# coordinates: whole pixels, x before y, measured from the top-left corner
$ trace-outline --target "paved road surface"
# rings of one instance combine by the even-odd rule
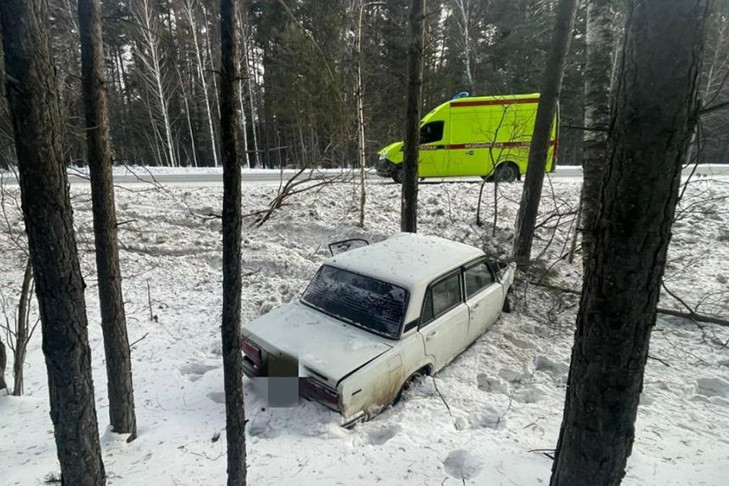
[[[160,173],[152,175],[140,169],[136,174],[128,173],[114,175],[115,184],[152,184],[156,182],[161,184],[201,186],[222,184],[222,174],[218,172],[202,172]],[[287,180],[296,174],[297,170],[285,170],[282,175],[280,171],[270,170],[252,170],[243,172],[243,183],[278,183],[282,177]],[[700,165],[693,177],[729,177],[729,164],[727,165]],[[578,166],[564,166],[558,168],[550,177],[555,178],[571,178],[578,179],[582,177],[582,169]],[[88,178],[85,174],[69,172],[69,182],[73,184],[88,184]],[[353,174],[351,175],[359,176],[350,170],[328,170],[322,174],[329,176]],[[368,179],[377,183],[391,183],[390,179],[380,177],[373,173],[368,173]],[[3,177],[3,182],[9,185],[16,185],[17,183],[14,177],[5,173]],[[424,182],[438,183],[442,181],[454,181],[454,179],[428,179]],[[684,171],[684,175],[688,176],[693,168]],[[465,178],[460,180],[480,180],[477,178]]]

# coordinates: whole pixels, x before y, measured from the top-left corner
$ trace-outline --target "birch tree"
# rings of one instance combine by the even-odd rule
[[[248,98],[250,107],[252,134],[253,139],[255,163],[256,167],[260,167],[261,163],[257,125],[261,125],[258,115],[256,100],[253,87],[254,82],[258,85],[257,73],[258,71],[255,61],[249,53],[251,46],[248,33],[250,29],[244,29],[244,35],[242,41],[242,46],[244,61],[246,68],[246,82],[248,93]],[[249,26],[245,22],[243,26]]]
[[[477,0],[451,0],[456,13],[455,18],[463,38],[461,40],[463,51],[465,76],[471,95],[474,95],[476,91],[474,78],[471,65],[472,57],[472,47],[471,28],[474,17],[481,3]]]
[[[593,238],[593,226],[599,200],[603,166],[606,160],[607,134],[609,123],[609,101],[613,62],[614,38],[614,13],[613,0],[590,0],[587,6],[586,60],[584,73],[585,83],[585,107],[583,145],[583,184],[581,200],[581,216],[582,238],[583,260],[584,265],[589,259]]]
[[[142,78],[147,88],[149,96],[149,108],[151,121],[165,155],[167,165],[174,167],[178,165],[175,156],[169,110],[169,88],[168,75],[160,47],[160,39],[159,22],[151,0],[136,0],[132,13],[138,27],[136,31],[137,39],[135,46],[138,58],[142,64]],[[156,127],[161,121],[162,127],[161,131]]]
[[[357,126],[358,156],[360,168],[360,199],[359,226],[363,228],[365,223],[366,187],[366,144],[365,131],[364,108],[364,90],[362,74],[362,34],[363,20],[366,5],[364,0],[356,0],[356,11],[357,21],[355,35],[355,53],[354,53],[356,69],[356,86],[355,91],[357,118]]]
[[[184,0],[183,6],[183,10],[190,26],[197,64],[196,63],[198,76],[201,82],[208,127],[212,150],[213,162],[215,167],[219,166],[216,143],[213,118],[211,107],[202,54],[200,44],[198,40],[198,30],[195,13],[197,6],[196,0]]]

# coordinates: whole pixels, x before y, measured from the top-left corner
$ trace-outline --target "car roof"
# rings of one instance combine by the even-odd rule
[[[439,237],[408,233],[398,233],[383,241],[337,255],[327,260],[325,264],[401,286],[411,291],[426,285],[435,278],[449,271],[484,255],[480,249],[461,243]]]

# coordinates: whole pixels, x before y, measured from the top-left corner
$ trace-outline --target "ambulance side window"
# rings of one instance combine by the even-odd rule
[[[440,141],[443,137],[444,121],[435,121],[423,125],[420,129],[420,143],[423,144]]]

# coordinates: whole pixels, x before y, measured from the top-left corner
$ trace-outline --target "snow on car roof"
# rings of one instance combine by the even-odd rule
[[[412,290],[417,286],[427,284],[434,278],[452,269],[484,255],[482,251],[469,245],[438,237],[407,233],[398,233],[386,240],[334,256],[325,262],[326,264],[398,285]]]

